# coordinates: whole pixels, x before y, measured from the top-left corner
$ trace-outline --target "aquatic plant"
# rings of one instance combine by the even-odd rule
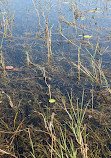
[[[64,107],[61,107],[66,113],[68,116],[68,118],[67,123],[64,119],[63,121],[69,129],[64,128],[63,130],[63,126],[60,125],[59,120],[58,123],[60,126],[58,127],[60,131],[57,132],[55,129],[56,129],[56,125],[54,122],[55,119],[54,116],[56,117],[57,113],[52,113],[50,122],[49,120],[48,122],[46,115],[45,117],[41,112],[40,114],[43,118],[45,126],[45,127],[51,138],[51,144],[49,144],[49,145],[51,149],[51,158],[53,154],[56,157],[62,158],[65,157],[76,158],[77,154],[78,156],[78,151],[80,150],[83,157],[83,158],[87,158],[87,152],[88,148],[86,142],[86,134],[84,133],[86,130],[86,128],[84,124],[83,126],[83,121],[88,104],[86,106],[84,110],[83,109],[83,105],[84,91],[83,93],[81,105],[81,108],[79,108],[79,103],[77,98],[77,102],[76,109],[74,107],[72,100],[73,99],[69,97],[70,102],[71,106],[71,107],[67,109],[66,105],[65,100],[62,100],[63,106]],[[73,138],[69,137],[69,135],[65,134],[67,133],[66,131],[69,130]],[[75,142],[74,144],[75,139],[79,146],[78,148],[75,148]],[[65,130],[65,133],[63,131]],[[59,138],[58,136],[59,133]]]
[[[23,1],[22,6],[20,1],[0,1],[0,24],[1,28],[0,33],[1,37],[0,56],[0,120],[0,157],[13,157],[17,158],[21,157],[36,158],[76,158],[80,157],[87,158],[87,157],[94,158],[110,157],[111,135],[110,124],[111,120],[110,117],[111,110],[110,105],[111,99],[110,76],[110,24],[110,20],[105,27],[105,23],[101,26],[100,21],[104,20],[104,15],[110,17],[109,11],[110,1],[99,2],[101,6],[100,13],[97,1],[89,1],[82,3],[81,0],[77,2],[70,0],[66,1],[62,0],[57,1],[47,0],[43,1],[41,0]],[[14,10],[15,16],[9,13]],[[20,12],[16,11],[15,4]],[[91,8],[93,4],[95,8]],[[21,5],[16,5],[16,2]]]

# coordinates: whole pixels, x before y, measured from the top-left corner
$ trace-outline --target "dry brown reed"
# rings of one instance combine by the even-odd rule
[[[52,55],[51,42],[51,28],[49,32],[48,23],[48,16],[46,21],[45,19],[46,23],[45,21],[46,25],[45,31],[46,33],[46,39],[47,43],[48,57],[48,63],[50,63],[52,59]]]
[[[80,82],[80,54],[81,44],[80,47],[78,49],[78,79]]]
[[[3,150],[1,148],[0,150],[0,154],[1,152],[3,156],[4,155],[10,156],[15,158],[19,158],[18,157],[11,153]]]
[[[50,153],[51,153],[50,157],[51,155],[51,158],[53,157],[53,149],[54,151],[53,145],[56,144],[56,137],[53,124],[55,113],[53,112],[51,116],[51,119],[49,123],[45,116],[41,113],[39,113],[43,118],[45,126],[45,127],[47,130],[47,131],[51,138],[51,144],[48,144],[51,149]]]

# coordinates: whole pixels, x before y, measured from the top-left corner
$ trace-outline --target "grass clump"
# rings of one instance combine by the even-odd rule
[[[57,121],[56,116],[57,114],[53,112],[51,115],[51,121],[47,120],[47,117],[42,114],[41,115],[43,118],[45,125],[45,127],[51,138],[51,144],[48,143],[48,144],[50,148],[51,158],[54,156],[55,157],[61,158],[65,157],[72,158],[76,158],[78,154],[79,155],[82,155],[83,158],[87,158],[88,157],[87,154],[88,148],[86,142],[86,135],[85,130],[86,132],[86,127],[83,123],[83,121],[88,104],[87,104],[85,108],[84,109],[83,102],[84,93],[83,92],[82,101],[80,107],[79,106],[79,102],[77,98],[77,100],[76,109],[72,102],[72,98],[70,98],[70,107],[66,107],[66,104],[64,98],[62,101],[63,106],[62,108],[65,113],[66,113],[67,121],[63,120],[62,121],[65,125],[65,129],[63,126],[60,122],[61,121]],[[58,125],[58,126],[55,125],[59,124]],[[79,147],[74,147],[77,146]]]

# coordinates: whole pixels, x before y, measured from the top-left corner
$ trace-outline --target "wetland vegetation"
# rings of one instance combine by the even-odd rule
[[[111,0],[24,0],[0,0],[0,157],[4,158],[111,158],[111,70]]]

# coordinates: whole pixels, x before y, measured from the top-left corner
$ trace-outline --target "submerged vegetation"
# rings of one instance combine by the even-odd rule
[[[0,2],[0,56],[0,156],[3,158],[54,158],[111,158],[111,89],[110,85],[111,81],[111,34],[110,21],[111,1],[105,0],[102,1],[98,0],[79,1],[73,0],[54,0],[5,0]]]

